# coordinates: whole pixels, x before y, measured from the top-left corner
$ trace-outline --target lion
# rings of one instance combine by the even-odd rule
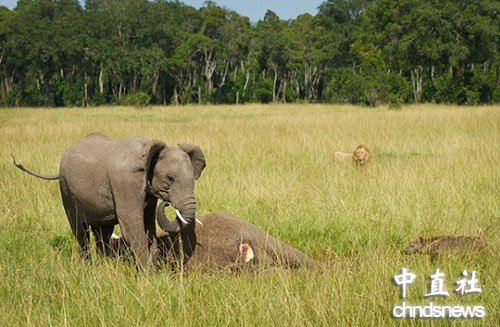
[[[350,163],[355,163],[359,166],[362,166],[370,159],[371,155],[369,150],[367,146],[362,144],[357,147],[355,151],[351,153],[346,152],[338,151],[335,152],[335,161],[339,162]]]

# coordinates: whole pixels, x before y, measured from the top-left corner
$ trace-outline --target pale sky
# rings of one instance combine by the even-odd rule
[[[317,8],[324,0],[218,0],[214,1],[219,5],[236,11],[242,15],[249,17],[252,22],[256,22],[264,17],[265,12],[269,9],[273,10],[279,17],[286,20],[295,18],[299,15],[307,12],[313,15],[317,14]],[[0,4],[9,8],[12,9],[16,6],[18,0],[0,0]],[[205,0],[184,0],[183,2],[196,8],[202,6]],[[84,4],[84,0],[80,0],[81,3]]]
[[[273,11],[282,19],[286,20],[295,18],[299,15],[307,12],[313,15],[317,14],[317,8],[324,0],[221,0],[215,1],[219,6],[223,6],[236,11],[241,15],[249,17],[252,22],[256,22],[264,17],[265,12],[269,9]],[[205,1],[203,0],[183,0],[184,3],[197,8],[201,7]]]

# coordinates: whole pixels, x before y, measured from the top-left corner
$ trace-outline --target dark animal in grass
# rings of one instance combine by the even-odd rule
[[[179,218],[162,226],[167,231],[180,233],[183,239],[193,238],[195,231],[195,219],[196,203],[194,193],[194,182],[200,175],[205,166],[204,155],[198,146],[189,144],[179,144],[178,147],[168,146],[163,142],[142,137],[132,137],[114,140],[101,133],[93,133],[75,143],[63,154],[60,164],[59,174],[54,176],[45,176],[34,173],[13,161],[19,169],[37,177],[50,180],[59,179],[62,200],[72,231],[78,242],[83,256],[89,259],[89,226],[95,235],[98,252],[107,252],[114,225],[119,224],[139,267],[150,266],[155,259],[156,246],[155,212],[158,198],[171,203],[179,212]],[[195,249],[185,248],[187,257]],[[186,223],[180,222],[181,216]]]
[[[405,254],[414,254],[416,253],[430,255],[432,259],[435,259],[440,253],[461,250],[480,250],[484,248],[484,243],[478,236],[454,235],[441,235],[437,236],[433,236],[428,238],[420,237],[410,243],[408,247],[402,251]]]
[[[195,269],[209,270],[226,269],[237,270],[246,266],[258,267],[275,266],[281,266],[290,268],[307,267],[321,267],[320,263],[294,248],[271,236],[254,225],[228,213],[212,213],[198,218],[202,225],[197,226],[195,236],[196,248],[193,254],[186,263],[185,268],[190,270]],[[163,233],[158,236],[158,242],[161,256],[170,263],[178,257],[179,247],[184,245],[179,240],[178,233]],[[116,247],[112,250],[120,255],[125,252],[127,246],[123,239],[113,236],[111,244]],[[168,204],[164,201],[158,206],[157,216],[160,226],[165,223],[164,209]]]

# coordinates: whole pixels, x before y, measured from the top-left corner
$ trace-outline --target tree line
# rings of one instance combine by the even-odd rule
[[[500,103],[500,0],[328,0],[321,4],[317,15],[304,14],[286,22],[268,10],[263,19],[253,24],[247,17],[208,1],[199,10],[178,1],[154,0],[87,0],[83,8],[77,0],[20,0],[12,11],[0,6],[0,106],[84,106],[108,104],[159,104],[275,102],[330,102],[375,105],[383,103],[396,107],[403,103],[431,102],[469,104]]]

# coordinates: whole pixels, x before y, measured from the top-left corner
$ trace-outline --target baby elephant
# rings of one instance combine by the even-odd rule
[[[298,268],[302,266],[311,267],[319,266],[318,262],[296,249],[267,234],[256,226],[233,215],[226,213],[212,213],[199,218],[203,225],[196,227],[197,244],[193,256],[187,263],[188,267],[213,269],[222,268],[238,268],[246,264],[262,266],[281,266],[289,268]]]
[[[354,152],[348,152],[336,151],[335,154],[335,161],[337,162],[348,163],[354,163],[358,165],[359,166],[363,166],[370,158],[371,157],[370,152],[367,146],[363,145],[358,145],[358,146]]]
[[[206,251],[199,249],[196,253],[197,255],[195,259],[191,258],[187,261],[189,268],[195,267],[198,268],[238,268],[243,265],[248,264],[252,264],[255,257],[253,249],[248,243],[242,243],[237,247],[237,251],[229,251],[232,252],[228,256],[221,258],[217,258],[212,261],[205,260],[208,258],[200,258],[200,253]],[[174,263],[180,254],[178,247],[179,238],[168,234],[169,233],[162,232],[157,237],[160,258],[165,262]],[[112,256],[121,257],[130,254],[130,248],[124,238],[120,237],[113,233],[109,244]]]
[[[223,269],[238,270],[245,267],[261,267],[280,266],[289,268],[310,267],[318,267],[322,265],[298,250],[282,242],[266,233],[254,225],[228,213],[213,213],[197,218],[202,223],[196,227],[196,245],[192,256],[185,261],[185,270],[216,270]],[[179,235],[174,233],[159,233],[158,238],[158,247],[160,251],[160,257],[170,263],[176,258],[178,253],[182,253],[179,249]],[[128,249],[125,240],[113,235],[110,245],[117,255],[121,255]],[[157,219],[161,225],[166,219],[163,211],[167,204],[162,201],[157,212]]]
[[[427,238],[420,237],[410,243],[408,247],[401,252],[404,254],[411,254],[418,253],[430,255],[433,260],[442,252],[463,249],[474,249],[478,250],[484,248],[484,243],[478,236],[454,235],[440,235],[438,236],[434,236]]]

